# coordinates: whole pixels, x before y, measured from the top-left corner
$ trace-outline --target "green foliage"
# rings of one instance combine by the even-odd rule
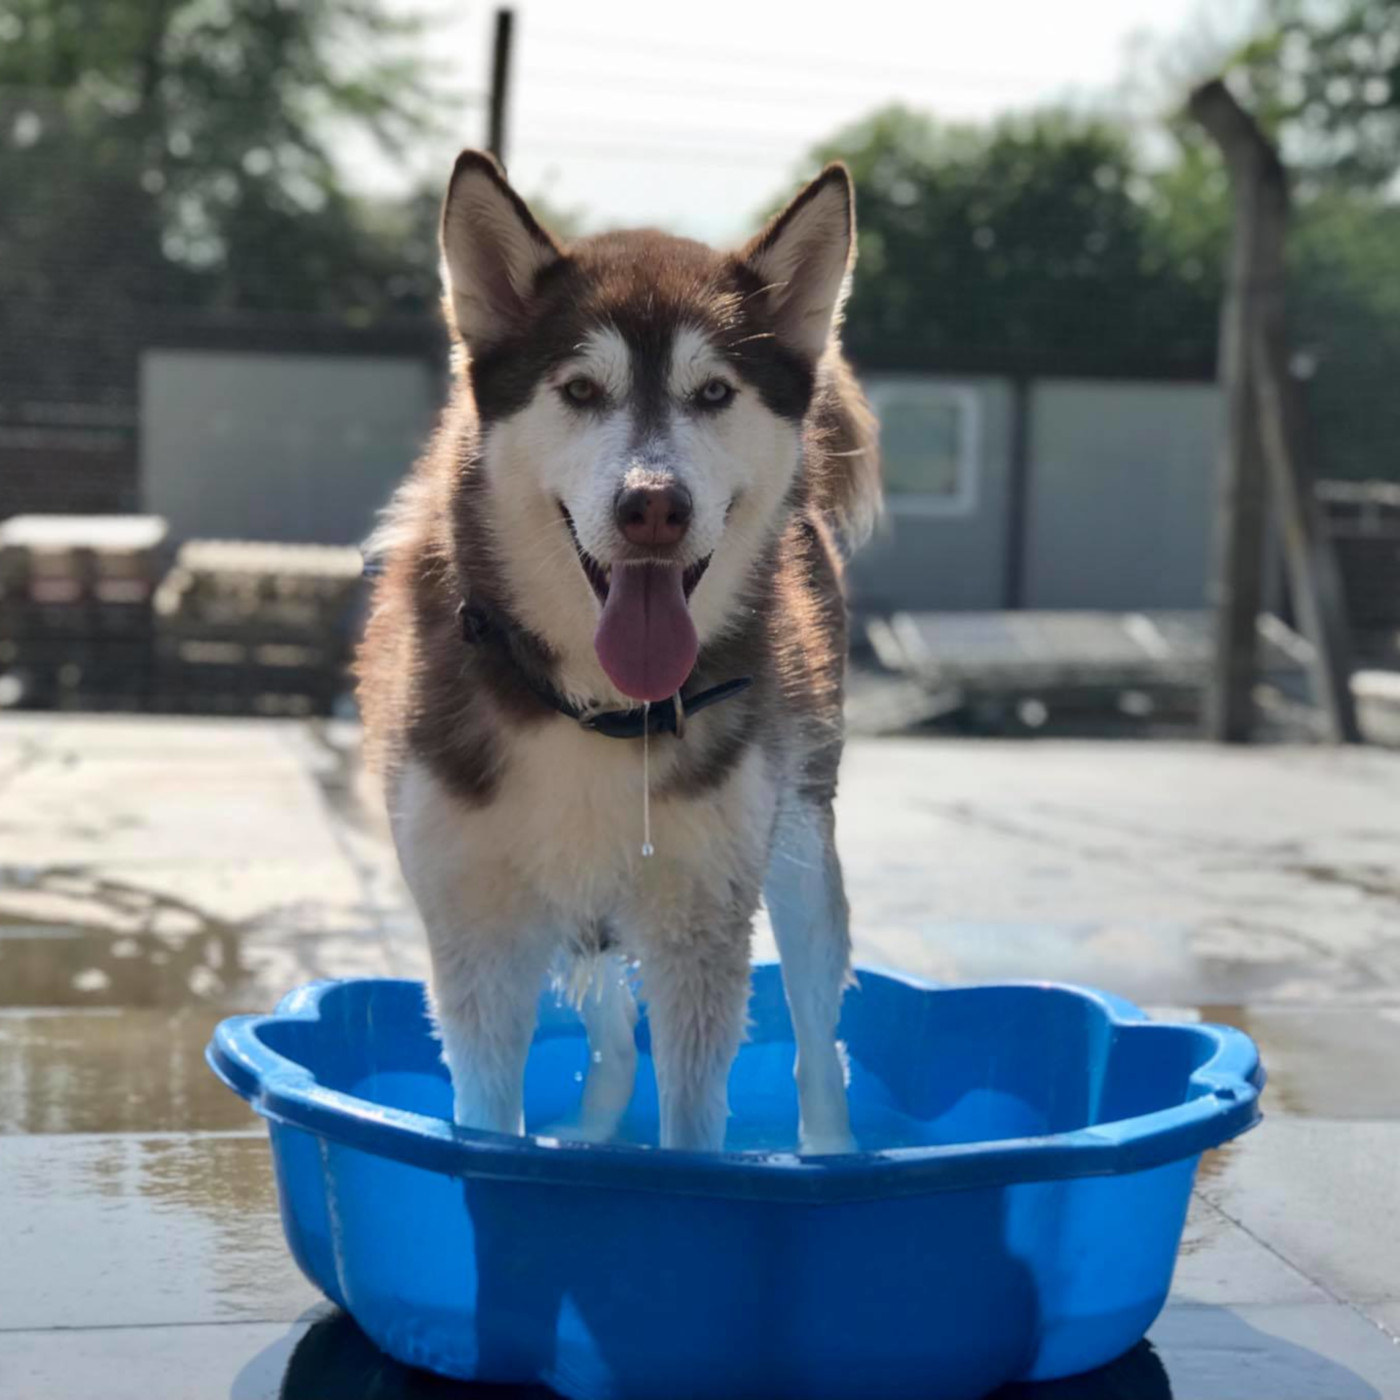
[[[1297,211],[1291,242],[1291,313],[1294,341],[1313,366],[1307,387],[1322,470],[1328,476],[1400,478],[1400,398],[1394,391],[1400,375],[1400,208],[1371,194],[1327,191]]]
[[[1400,0],[1266,0],[1260,34],[1238,56],[1237,71],[1247,82],[1250,106],[1267,125],[1281,133],[1289,163],[1326,182],[1381,187],[1400,171]]]
[[[858,186],[860,265],[847,318],[846,343],[858,362],[870,368],[1026,368],[1036,371],[1129,368],[1154,376],[1180,365],[1206,366],[1214,353],[1225,256],[1233,217],[1228,184],[1216,150],[1189,122],[1174,125],[1166,158],[1149,167],[1122,133],[1103,123],[1051,112],[981,129],[943,127],[924,116],[893,107],[837,134],[816,153],[820,159],[845,159]],[[1297,201],[1290,241],[1290,312],[1325,473],[1339,477],[1400,475],[1393,444],[1400,440],[1400,400],[1391,389],[1400,370],[1400,208],[1371,191],[1321,183]]]
[[[860,272],[847,316],[846,343],[866,366],[913,367],[952,358],[967,364],[1017,361],[1043,369],[1092,363],[1155,365],[1160,369],[1208,360],[1215,333],[1218,257],[1206,230],[1186,239],[1200,245],[1185,253],[1173,229],[1164,227],[1156,200],[1125,135],[1102,120],[1049,111],[981,128],[941,126],[930,118],[894,106],[839,133],[816,152],[820,159],[845,159],[856,183],[860,220]]]
[[[386,233],[342,187],[326,145],[337,125],[367,128],[392,151],[427,125],[432,92],[403,42],[415,32],[415,21],[394,17],[375,0],[7,0],[0,22],[0,247],[8,255],[0,281],[38,279],[54,298],[81,277],[85,295],[236,309],[324,312],[360,319],[424,304],[424,285],[389,285],[389,269],[397,263]],[[401,212],[402,237],[421,241],[417,207]]]
[[[1400,441],[1400,400],[1392,390],[1400,371],[1400,208],[1372,190],[1320,181],[1294,202],[1289,233],[1289,314],[1296,369],[1304,377],[1320,471],[1326,476],[1347,478],[1400,477],[1394,445]],[[1233,215],[1227,182],[1217,152],[1202,136],[1183,128],[1174,160],[1150,179],[1149,202],[1153,210],[1152,231],[1164,265],[1205,269],[1204,283],[1217,300]]]

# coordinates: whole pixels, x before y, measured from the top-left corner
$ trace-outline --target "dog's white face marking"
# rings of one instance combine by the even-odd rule
[[[589,377],[600,386],[613,402],[619,402],[627,397],[631,378],[631,358],[626,341],[618,331],[611,327],[603,327],[590,333],[579,346],[577,357],[566,362],[546,382],[556,387],[579,375]]]
[[[667,382],[672,398],[683,401],[699,390],[710,378],[717,377],[732,381],[732,375],[718,358],[708,337],[695,327],[682,324],[673,339]]]
[[[694,513],[676,558],[687,568],[709,561],[690,598],[691,613],[702,644],[723,631],[753,561],[774,528],[800,459],[800,427],[770,410],[700,329],[681,323],[672,336],[667,365],[647,364],[617,330],[605,325],[588,333],[573,354],[543,377],[526,408],[489,428],[482,461],[499,505],[498,552],[522,620],[560,653],[564,690],[586,700],[616,694],[602,676],[591,646],[600,608],[560,508],[567,512],[583,550],[606,569],[631,553],[614,517],[617,497],[624,488],[670,480],[690,492]],[[707,385],[729,385],[733,396],[721,407],[706,407],[701,397]],[[569,386],[581,380],[595,387],[588,403],[572,401]]]

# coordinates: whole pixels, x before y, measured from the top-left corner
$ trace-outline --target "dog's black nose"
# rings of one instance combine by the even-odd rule
[[[637,545],[675,545],[683,539],[687,531],[693,511],[692,496],[682,484],[672,484],[663,486],[631,487],[620,492],[615,503],[615,520],[627,541]]]

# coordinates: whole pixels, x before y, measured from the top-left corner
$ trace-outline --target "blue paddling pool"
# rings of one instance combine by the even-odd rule
[[[273,1015],[233,1017],[218,1027],[207,1056],[216,1073],[268,1120],[285,1233],[297,1263],[383,1350],[402,1361],[462,1379],[543,1384],[578,1400],[657,1400],[661,1397],[979,1397],[1010,1381],[1058,1378],[1109,1363],[1141,1339],[1166,1300],[1199,1155],[1255,1125],[1264,1075],[1253,1042],[1233,1028],[1153,1023],[1123,1000],[1081,988],[1042,984],[941,988],[866,970],[845,999],[840,1033],[849,1051],[851,1112],[859,1152],[830,1158],[798,1156],[792,1033],[776,964],[755,968],[750,1035],[732,1072],[730,1140],[720,1155],[660,1151],[646,1018],[637,1029],[641,1059],[636,1090],[617,1142],[602,1145],[464,1131],[450,1123],[451,1090],[419,982],[369,979],[317,983],[289,994]],[[551,994],[544,997],[525,1082],[527,1128],[566,1121],[576,1107],[588,1052],[580,1018]]]

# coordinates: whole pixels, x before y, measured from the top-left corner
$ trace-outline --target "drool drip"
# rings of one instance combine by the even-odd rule
[[[650,807],[649,756],[649,739],[650,735],[649,720],[650,702],[643,702],[643,842],[639,851],[644,858],[650,858],[654,853],[651,837]]]

